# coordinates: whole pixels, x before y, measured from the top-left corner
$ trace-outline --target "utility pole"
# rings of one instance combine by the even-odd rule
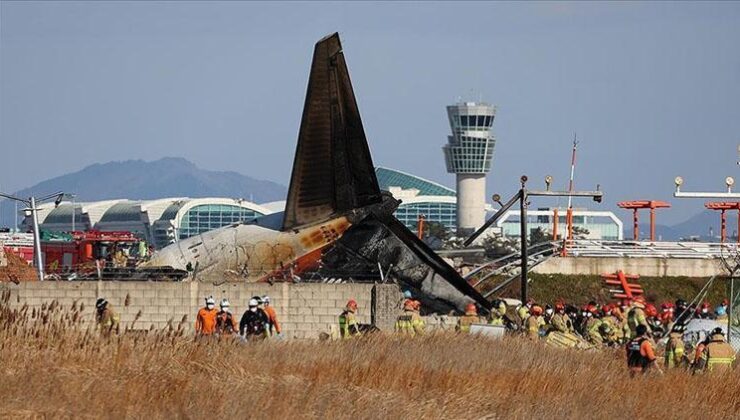
[[[518,201],[520,205],[520,225],[521,259],[520,266],[521,271],[520,275],[521,281],[521,298],[522,302],[526,302],[528,295],[528,280],[527,276],[528,268],[528,246],[527,241],[528,237],[527,216],[528,201],[529,197],[537,196],[546,197],[591,197],[596,203],[601,203],[604,194],[598,188],[594,191],[550,191],[550,184],[553,181],[551,176],[545,177],[547,190],[529,190],[526,188],[527,176],[523,175],[520,179],[521,186],[518,192],[511,197],[505,204],[501,204],[500,195],[496,194],[493,197],[493,201],[499,204],[501,208],[464,242],[464,246],[468,246],[474,242],[482,233],[498,220]]]

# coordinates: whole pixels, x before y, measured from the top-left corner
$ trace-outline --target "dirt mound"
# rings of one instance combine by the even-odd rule
[[[12,282],[17,283],[23,281],[37,281],[37,276],[33,267],[29,265],[26,261],[17,255],[7,252],[4,253],[4,258],[7,262],[7,266],[0,266],[0,282]],[[1,249],[0,252],[4,252]]]

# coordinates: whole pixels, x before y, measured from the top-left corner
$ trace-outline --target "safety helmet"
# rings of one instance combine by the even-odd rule
[[[208,305],[215,305],[215,301],[213,297],[211,296],[209,296],[205,298],[205,304]]]
[[[531,313],[534,315],[540,315],[543,313],[543,309],[541,306],[534,304],[531,309]]]
[[[723,298],[722,305],[727,306],[729,305],[729,300],[725,298],[724,300]]]
[[[652,304],[648,304],[646,305],[645,306],[645,315],[647,315],[649,317],[656,317],[658,314],[657,308]]]
[[[477,315],[477,309],[474,303],[468,303],[465,307],[465,314],[468,315]]]
[[[221,309],[230,307],[230,301],[229,303],[228,299],[225,298],[221,300],[220,305]]]
[[[602,310],[602,314],[605,316],[610,315],[612,310],[612,306],[610,304],[606,304],[601,308]]]
[[[406,299],[404,302],[403,307],[404,310],[414,310],[416,306],[416,304],[414,300],[410,299]]]
[[[715,310],[715,314],[718,316],[723,316],[727,314],[726,307],[724,306],[718,306]]]
[[[108,302],[105,298],[98,298],[95,305],[98,310],[103,310],[107,306]]]
[[[685,309],[688,305],[688,304],[685,300],[681,299],[677,299],[675,302],[675,306],[680,309]]]
[[[259,303],[256,299],[253,298],[249,300],[248,305],[250,307],[256,307],[260,304]]]
[[[565,310],[565,305],[561,302],[559,302],[555,304],[555,310],[558,312],[564,312]]]
[[[256,300],[258,304],[259,305],[263,303],[262,297],[260,296],[256,295],[251,298],[255,300]]]
[[[268,295],[263,295],[261,299],[263,303],[268,304],[272,301]]]
[[[414,306],[414,310],[420,310],[421,306],[421,302],[418,300],[412,300]]]
[[[409,299],[411,299],[412,298],[412,294],[410,290],[405,290],[403,293],[404,298]]]
[[[720,335],[724,336],[725,334],[722,328],[721,327],[717,327],[713,329],[710,334],[711,336],[716,335]]]
[[[350,299],[347,303],[346,307],[349,308],[353,309],[357,309],[358,306],[356,301],[354,299]]]

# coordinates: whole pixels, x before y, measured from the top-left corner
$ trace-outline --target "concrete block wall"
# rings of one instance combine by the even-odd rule
[[[301,284],[279,283],[272,285],[264,283],[228,283],[217,285],[195,282],[92,282],[48,282],[24,282],[18,285],[8,284],[1,286],[11,290],[11,305],[18,307],[27,304],[34,308],[55,300],[64,307],[71,308],[74,303],[86,305],[83,314],[84,322],[92,322],[95,302],[100,296],[106,298],[121,317],[122,326],[131,326],[138,312],[142,312],[134,325],[136,329],[165,328],[170,320],[176,325],[184,319],[188,331],[192,331],[198,309],[204,306],[204,298],[212,295],[218,304],[225,297],[230,300],[231,310],[239,321],[251,297],[269,295],[275,308],[285,336],[289,338],[317,338],[321,332],[330,332],[333,325],[337,325],[337,318],[350,298],[358,302],[358,320],[362,323],[371,323],[373,319],[382,321],[377,325],[382,329],[393,328],[392,321],[397,316],[400,294],[398,286],[390,284],[377,285],[369,284]]]

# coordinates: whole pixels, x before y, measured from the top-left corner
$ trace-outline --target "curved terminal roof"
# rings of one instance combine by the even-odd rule
[[[444,186],[435,182],[431,181],[400,171],[383,167],[376,167],[376,174],[381,190],[389,191],[391,187],[399,187],[405,190],[416,189],[419,196],[448,196],[455,197],[455,190]]]

